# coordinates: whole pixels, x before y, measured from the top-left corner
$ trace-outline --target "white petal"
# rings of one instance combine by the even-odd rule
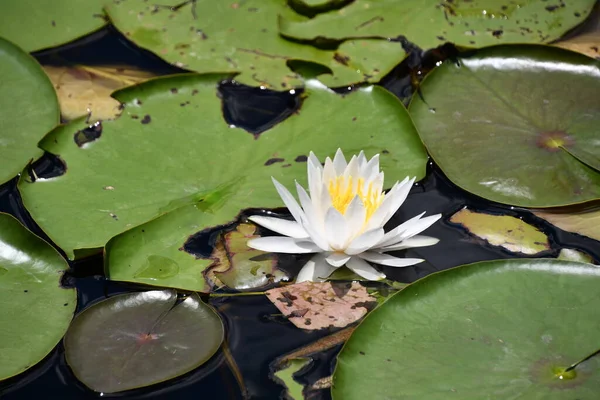
[[[384,224],[388,222],[391,217],[392,217],[405,201],[413,185],[416,178],[412,178],[404,183],[399,185],[390,200],[391,202],[387,211],[387,215],[383,219],[382,223]]]
[[[371,248],[383,238],[384,234],[383,228],[376,228],[376,229],[368,231],[359,236],[352,241],[347,247],[345,251],[347,255],[348,254],[353,255],[361,253]]]
[[[298,239],[287,237],[262,237],[248,240],[247,246],[255,249],[267,252],[296,254],[321,252],[321,249],[314,243],[308,240]]]
[[[249,220],[270,230],[281,234],[287,236],[294,238],[307,238],[309,235],[302,226],[302,225],[296,222],[278,218],[255,215],[248,217]]]
[[[385,254],[374,252],[365,252],[357,255],[366,260],[379,264],[388,266],[399,267],[404,267],[412,265],[417,264],[424,261],[423,259],[409,258],[400,258]]]
[[[327,241],[334,250],[344,250],[348,236],[348,227],[345,219],[343,215],[333,207],[328,209],[325,218],[325,233]]]
[[[320,199],[321,194],[322,182],[322,169],[321,164],[315,165],[315,161],[309,158],[307,165],[308,187],[310,194],[311,199],[314,205],[318,204]],[[311,157],[315,157],[313,153],[311,151]],[[316,162],[318,163],[318,159]]]
[[[423,247],[434,245],[438,243],[439,239],[433,237],[425,236],[421,236],[417,235],[407,239],[395,244],[381,248],[380,251],[386,251],[384,252],[401,250],[410,248]]]
[[[344,171],[343,176],[346,178],[350,177],[354,177],[355,178],[359,176],[359,168],[358,161],[356,156],[353,156]]]
[[[338,252],[333,252],[326,257],[326,261],[332,266],[337,268],[343,266],[350,258],[350,256],[346,254]]]
[[[362,259],[358,257],[353,257],[347,262],[346,266],[354,272],[360,276],[364,278],[369,280],[376,281],[381,280],[385,278],[385,274],[378,271]]]
[[[329,245],[325,239],[324,222],[321,216],[317,214],[310,198],[303,187],[296,182],[297,191],[303,208],[305,213],[306,221],[304,228],[315,243],[324,250],[329,250]]]
[[[290,192],[281,184],[274,178],[271,178],[274,184],[277,191],[288,209],[296,221],[302,224],[306,221],[305,220],[304,213]]]
[[[337,175],[332,161],[328,156],[325,161],[325,164],[323,172],[323,176],[322,181],[325,186],[328,186],[330,182],[331,181],[335,179]]]
[[[401,182],[396,182],[393,186],[388,192],[385,196],[383,201],[379,208],[375,212],[370,219],[368,223],[368,229],[371,229],[384,226],[387,221],[391,218],[396,211],[391,211],[395,205],[394,200],[398,193],[401,188],[409,182],[409,178],[407,177]]]
[[[308,163],[313,165],[312,166],[316,169],[321,171],[322,173],[323,167],[319,160],[316,156],[312,151],[310,151],[308,159]]]
[[[426,212],[422,212],[422,213],[404,222],[393,229],[386,233],[381,241],[377,243],[376,247],[383,247],[392,245],[397,243],[402,240],[402,234],[408,229],[423,216]]]
[[[335,171],[338,176],[343,174],[347,166],[347,163],[343,153],[341,149],[339,147],[335,155],[333,160],[333,164]]]
[[[349,231],[351,232],[350,237],[354,237],[356,234],[360,233],[365,223],[366,215],[366,210],[362,201],[359,196],[355,196],[349,205],[345,212],[344,216],[347,222]]]
[[[441,218],[441,214],[437,214],[435,215],[429,216],[418,220],[410,225],[404,232],[401,236],[401,240],[405,240],[427,229]]]
[[[298,275],[295,282],[298,283],[306,281],[317,281],[317,282],[325,280],[335,269],[335,268],[329,265],[325,260],[325,255],[321,253],[314,256],[303,266]]]
[[[361,150],[357,157],[358,159],[359,167],[362,169],[366,165],[368,161],[365,155],[363,150]]]
[[[380,171],[379,168],[379,154],[377,154],[373,157],[372,157],[366,165],[361,173],[361,175],[365,180],[369,181],[374,179]]]

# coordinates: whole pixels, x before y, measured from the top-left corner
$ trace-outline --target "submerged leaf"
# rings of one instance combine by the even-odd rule
[[[276,380],[284,386],[285,386],[285,395],[283,398],[294,400],[304,400],[303,392],[304,386],[294,379],[294,375],[310,364],[312,360],[304,358],[300,358],[298,359],[292,359],[280,365],[278,369],[272,374]]]
[[[448,399],[479,400],[483,397],[500,400],[521,398],[551,400],[596,398],[600,385],[600,355],[578,362],[598,350],[597,333],[600,328],[600,321],[597,317],[600,304],[600,268],[591,265],[552,259],[488,261],[467,265],[430,275],[410,285],[372,312],[357,328],[339,355],[333,379],[332,394],[334,399],[352,400],[369,398],[378,399],[403,397],[413,399],[444,400]],[[573,370],[565,372],[570,365],[576,365]]]
[[[216,287],[226,286],[236,290],[256,289],[281,280],[288,280],[292,277],[277,268],[277,256],[247,247],[247,241],[260,236],[255,235],[256,225],[244,223],[237,226],[235,230],[225,233],[215,246],[211,258],[215,262],[204,272]]]
[[[518,218],[506,215],[494,215],[476,212],[464,208],[450,217],[450,222],[459,224],[465,228],[472,234],[486,241],[493,246],[500,246],[513,253],[521,253],[529,255],[533,255],[550,249],[550,245],[546,235],[533,226],[526,223]]]
[[[50,245],[30,232],[9,214],[0,213],[0,381],[21,373],[39,362],[50,353],[59,342],[66,331],[73,316],[77,303],[77,294],[74,288],[62,288],[60,282],[62,273],[69,267],[60,254]]]
[[[151,385],[180,376],[206,363],[215,353],[223,342],[224,332],[222,321],[212,307],[202,302],[196,293],[177,303],[176,291],[165,290],[116,295],[91,306],[77,316],[69,329],[64,341],[66,359],[77,378],[92,390],[105,393],[113,393]]]
[[[269,290],[265,293],[271,302],[298,328],[309,330],[316,330],[331,327],[345,327],[361,319],[371,309],[377,305],[377,299],[369,295],[365,287],[356,282],[350,283],[315,282],[307,281]]]
[[[54,66],[48,65],[43,67],[53,83],[57,93],[63,117],[69,120],[89,114],[92,120],[100,120],[114,118],[120,114],[120,103],[110,96],[113,91],[142,82],[153,77],[152,73],[141,70],[136,67],[114,66],[86,66],[82,65],[70,66]]]

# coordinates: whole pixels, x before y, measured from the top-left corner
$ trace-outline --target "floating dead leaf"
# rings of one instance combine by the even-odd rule
[[[582,251],[566,248],[562,248],[557,258],[570,261],[575,261],[594,264],[592,256]]]
[[[454,214],[449,221],[461,225],[473,235],[485,240],[490,244],[494,246],[500,246],[511,252],[532,255],[548,250],[550,246],[547,236],[536,228],[515,217],[504,215],[494,215],[475,212],[465,208]]]
[[[289,279],[288,275],[277,268],[277,256],[272,254],[249,248],[246,244],[248,240],[259,236],[255,235],[256,229],[255,225],[242,223],[237,226],[235,230],[226,233],[218,238],[211,256],[215,261],[205,272],[205,276],[214,288],[225,286],[238,290],[256,289],[281,280]]]
[[[302,400],[310,397],[308,393],[329,388],[331,385],[331,376],[322,377],[306,387],[295,379],[294,379],[297,374],[314,361],[313,356],[331,349],[334,347],[344,343],[350,336],[356,327],[348,327],[334,333],[279,357],[270,363],[270,375],[271,379],[285,387],[285,395],[281,396],[283,398],[297,400]]]
[[[600,3],[598,3],[584,24],[582,31],[577,35],[565,40],[562,40],[554,44],[556,46],[584,54],[593,58],[600,59]]]
[[[132,67],[108,66],[86,66],[82,65],[66,66],[55,66],[47,65],[43,68],[55,87],[59,101],[63,118],[70,120],[91,113],[93,120],[98,120],[115,118],[120,112],[120,103],[110,96],[113,91],[145,81],[155,76],[153,73]]]
[[[592,238],[596,240],[600,240],[600,209],[593,210],[590,210],[578,212],[570,212],[533,211],[535,215],[545,220],[559,228],[566,231],[575,233]]]
[[[368,294],[366,288],[356,282],[350,283],[315,282],[304,282],[279,288],[272,289],[265,292],[270,301],[298,328],[309,330],[316,330],[331,327],[344,327],[362,318],[369,310],[377,305],[376,298]]]

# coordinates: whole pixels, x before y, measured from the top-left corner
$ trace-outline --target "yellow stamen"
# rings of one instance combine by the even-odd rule
[[[328,189],[333,205],[340,213],[344,214],[354,197],[358,196],[362,201],[366,210],[366,216],[365,223],[370,218],[380,205],[383,199],[383,193],[373,188],[373,182],[369,183],[368,187],[364,191],[364,178],[355,179],[351,176],[347,177],[339,176],[329,181]]]

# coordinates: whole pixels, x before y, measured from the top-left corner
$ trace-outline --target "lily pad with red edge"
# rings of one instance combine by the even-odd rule
[[[59,253],[45,241],[31,233],[14,218],[8,214],[0,213],[0,381],[23,372],[37,364],[53,350],[65,333],[73,316],[77,303],[76,288],[66,288],[61,286],[61,278],[68,265]]]
[[[197,294],[193,294],[179,301],[175,290],[162,290],[116,295],[93,305],[82,312],[75,318],[64,340],[66,360],[77,378],[92,390],[104,393],[113,393],[147,386],[180,376],[206,363],[220,347],[224,337],[224,329],[221,319],[212,307],[202,302]]]
[[[334,400],[401,398],[436,400],[479,400],[485,398],[504,400],[520,398],[533,400],[594,399],[600,390],[600,355],[592,356],[600,347],[598,340],[600,299],[600,268],[589,264],[551,259],[514,259],[474,263],[430,275],[406,287],[368,315],[358,327],[340,353],[334,374],[332,393]]]
[[[447,61],[428,75],[421,85],[421,96],[413,96],[409,109],[420,136],[433,159],[453,183],[466,190],[491,201],[527,207],[550,207],[586,202],[600,197],[600,118],[600,63],[582,55],[557,48],[541,46],[498,46],[479,51],[469,56]]]

